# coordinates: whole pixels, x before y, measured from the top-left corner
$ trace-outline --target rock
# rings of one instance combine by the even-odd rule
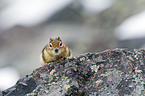
[[[25,96],[23,95],[32,96],[99,96],[97,95],[103,96],[110,95],[108,96],[113,96],[113,95],[117,96],[122,96],[127,95],[132,96],[143,96],[145,93],[145,50],[141,49],[127,50],[129,49],[115,49],[113,50],[108,50],[98,53],[87,53],[83,55],[77,56],[79,57],[65,58],[59,59],[58,61],[52,62],[45,65],[33,71],[33,73],[19,80],[16,84],[16,85],[6,90],[2,91],[2,94],[6,96]]]

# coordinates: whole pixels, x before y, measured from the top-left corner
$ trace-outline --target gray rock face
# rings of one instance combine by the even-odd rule
[[[58,61],[52,62],[45,65],[33,71],[33,73],[19,80],[16,84],[16,85],[2,92],[3,95],[10,96],[25,96],[23,95],[30,96],[83,96],[117,96],[126,96],[124,95],[133,96],[143,96],[145,93],[145,50],[141,49],[127,50],[129,49],[116,49],[112,50],[108,50],[98,53],[87,53],[83,55],[77,56],[79,57],[65,58],[59,59]]]

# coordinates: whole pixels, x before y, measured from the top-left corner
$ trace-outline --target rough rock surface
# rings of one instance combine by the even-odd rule
[[[6,96],[25,96],[23,95],[30,96],[99,96],[126,96],[124,95],[133,96],[144,96],[145,92],[145,50],[141,49],[127,50],[129,49],[115,49],[113,50],[108,50],[98,53],[87,53],[83,55],[81,55],[77,57],[67,58],[63,58],[57,61],[49,63],[33,71],[33,73],[19,80],[16,84],[16,85],[8,89],[3,91],[2,94]]]

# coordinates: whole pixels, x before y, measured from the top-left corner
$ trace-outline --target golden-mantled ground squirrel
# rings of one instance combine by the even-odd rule
[[[71,50],[69,49],[68,48],[62,41],[60,38],[60,37],[54,39],[50,38],[50,40],[49,44],[46,45],[43,49],[41,55],[41,64],[43,65],[50,62],[57,60],[63,57],[70,57],[71,55]]]

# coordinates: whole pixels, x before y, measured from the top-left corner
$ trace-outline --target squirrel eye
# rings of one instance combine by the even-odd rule
[[[61,48],[63,46],[62,42],[60,42],[59,45]]]
[[[49,47],[52,48],[52,44],[50,42]]]

